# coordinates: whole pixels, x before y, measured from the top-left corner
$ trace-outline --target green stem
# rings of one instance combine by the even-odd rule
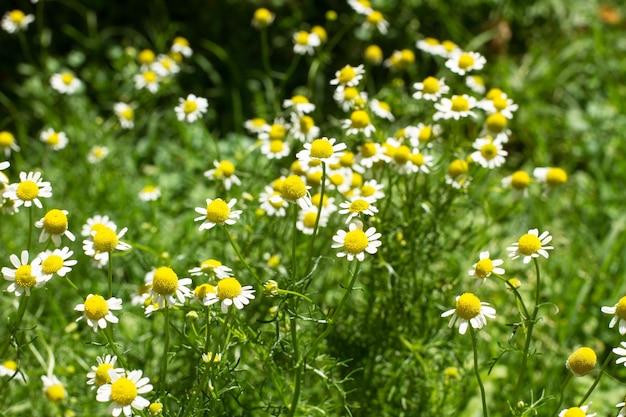
[[[469,326],[470,334],[472,339],[473,355],[474,369],[478,384],[480,389],[482,402],[483,414],[484,417],[488,417],[488,410],[487,406],[485,389],[481,378],[478,366],[478,360],[477,339],[475,334],[475,330],[471,325]]]
[[[593,383],[579,402],[577,407],[581,407],[585,402],[597,386],[600,380],[605,373],[609,363],[612,356],[612,351],[610,351],[606,357]]]
[[[300,297],[304,299],[310,303],[313,303],[313,301],[308,297],[300,293],[294,291],[279,289],[277,290],[279,294],[287,294],[294,295],[298,297]]]
[[[262,27],[260,33],[261,31],[261,44],[262,58],[263,68],[267,75],[271,77],[272,71],[269,58],[269,49],[268,44],[267,27]]]
[[[164,340],[163,342],[164,346],[163,357],[161,361],[160,378],[161,391],[164,392],[166,391],[166,384],[167,366],[169,359],[169,350],[170,338],[169,327],[170,323],[169,316],[169,306],[166,300],[163,312],[164,310]]]
[[[8,351],[11,341],[15,339],[17,331],[20,325],[22,320],[25,313],[27,304],[30,297],[24,294],[21,297],[20,302],[13,325],[11,327],[10,334],[7,338],[3,343],[0,352],[0,359],[5,359]]]
[[[106,339],[107,343],[113,352],[120,362],[120,363],[124,369],[128,369],[127,364],[124,358],[120,353],[114,341],[112,329],[109,325],[102,331]]]
[[[300,352],[298,342],[298,335],[296,321],[296,317],[295,314],[293,319],[290,323],[290,327],[292,342],[294,357],[296,364],[296,372],[294,378],[295,383],[294,390],[289,412],[289,417],[292,417],[296,415],[297,406],[299,401],[301,390],[301,385],[302,375],[304,368],[304,362],[300,356]]]
[[[563,381],[561,385],[560,393],[557,405],[556,404],[555,410],[552,417],[556,416],[559,412],[561,405],[563,401],[564,393],[566,387],[570,381],[572,376],[572,372],[568,372],[567,376],[566,377]]]
[[[292,229],[292,257],[291,274],[291,278],[292,284],[295,283],[297,272],[297,231],[298,209],[297,202],[292,205],[293,216]]]
[[[278,103],[282,102],[282,98],[286,95],[284,90],[287,82],[291,77],[295,71],[301,58],[301,54],[296,54],[292,61],[290,66],[283,76],[278,90],[279,98]]]
[[[307,259],[307,264],[304,276],[308,276],[311,271],[313,256],[314,245],[318,232],[320,220],[322,214],[322,210],[324,205],[325,185],[326,171],[326,164],[322,161],[322,172],[320,194],[320,199],[314,226],[313,234],[310,241],[309,252]]]
[[[245,259],[242,254],[238,246],[232,237],[227,226],[225,224],[224,229],[229,241],[235,252],[240,261],[241,261],[257,282],[259,285],[263,285],[261,280],[256,273]]]

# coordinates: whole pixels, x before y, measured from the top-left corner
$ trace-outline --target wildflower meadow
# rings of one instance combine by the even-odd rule
[[[626,9],[620,1],[540,0],[534,2],[405,0],[286,0],[110,2],[99,0],[2,0],[0,8],[0,262],[3,286],[0,296],[0,416],[289,416],[514,416],[583,417],[626,416],[626,41]]]

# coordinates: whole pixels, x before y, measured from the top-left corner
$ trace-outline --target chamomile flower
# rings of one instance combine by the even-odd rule
[[[142,68],[146,68],[150,65],[156,61],[156,55],[154,51],[150,49],[142,49],[137,55],[137,60],[139,64],[140,64]]]
[[[135,89],[140,90],[145,88],[152,93],[155,93],[159,90],[160,82],[161,81],[159,75],[154,71],[148,68],[144,68],[140,74],[136,74],[133,78],[135,85]]]
[[[480,329],[487,324],[487,318],[495,319],[496,310],[487,303],[482,301],[473,293],[464,293],[456,298],[456,304],[455,308],[442,313],[440,317],[445,317],[452,316],[447,327],[452,328],[458,322],[460,334],[465,334],[470,325],[475,329]]]
[[[118,374],[124,374],[124,368],[115,368],[115,364],[117,360],[117,356],[108,354],[102,357],[98,356],[96,359],[98,364],[91,366],[91,371],[87,373],[87,385],[90,385],[92,390],[106,384],[111,383],[111,378],[108,371],[112,371]]]
[[[94,164],[98,163],[104,159],[109,153],[109,149],[105,146],[100,146],[96,145],[91,148],[91,149],[87,157],[88,162],[92,164]]]
[[[387,34],[389,26],[389,22],[386,20],[381,12],[376,10],[372,10],[371,12],[366,15],[366,19],[362,26],[364,29],[369,30],[375,28],[382,34],[385,35]]]
[[[389,58],[384,61],[384,66],[389,68],[393,71],[399,71],[407,69],[415,60],[415,56],[412,50],[408,49],[403,49],[401,50],[395,50]]]
[[[362,224],[359,220],[349,224],[349,229],[347,232],[343,230],[339,230],[332,238],[333,242],[331,248],[343,248],[343,250],[337,253],[337,257],[346,257],[348,261],[352,261],[355,257],[358,261],[363,261],[366,253],[374,255],[383,243],[379,240],[382,235],[376,232],[375,227],[370,227],[364,233]]]
[[[146,202],[149,201],[155,201],[159,199],[161,195],[161,192],[159,187],[152,185],[146,185],[139,191],[138,195],[139,199]]]
[[[20,182],[11,184],[7,186],[3,196],[14,201],[14,205],[16,209],[22,206],[26,207],[30,207],[34,204],[37,208],[44,208],[39,198],[50,198],[52,195],[52,188],[49,182],[43,181],[42,177],[40,172],[22,172],[19,174]]]
[[[349,119],[343,120],[342,126],[346,131],[346,135],[356,135],[359,133],[363,133],[364,136],[369,138],[376,130],[374,126],[371,122],[369,114],[364,110],[354,110],[351,114]]]
[[[305,148],[296,154],[296,158],[304,165],[310,165],[313,163],[323,162],[327,164],[334,164],[339,163],[339,158],[345,153],[343,152],[348,146],[344,143],[336,143],[336,138],[330,138],[324,137],[313,140],[311,143],[306,143],[302,146]]]
[[[77,322],[85,318],[89,326],[96,332],[100,329],[105,329],[108,323],[118,323],[119,319],[111,312],[113,311],[122,309],[122,301],[120,298],[112,297],[107,300],[100,295],[94,294],[89,294],[81,305],[80,303],[73,309],[85,313],[76,320]]]
[[[199,207],[195,208],[196,213],[202,214],[202,216],[195,218],[194,221],[202,221],[199,230],[208,230],[219,224],[234,225],[242,212],[242,210],[232,210],[237,201],[234,197],[227,203],[220,198],[214,199],[206,198],[206,207]]]
[[[117,225],[106,215],[94,215],[86,220],[86,223],[82,226],[81,231],[81,235],[85,237],[91,237],[92,232],[96,231],[104,227],[111,229],[114,231],[117,229]]]
[[[185,38],[177,35],[174,39],[170,48],[170,52],[176,53],[180,53],[184,57],[188,58],[192,56],[193,52],[192,48],[190,46],[189,41]]]
[[[314,233],[316,221],[318,223],[318,227],[321,228],[326,227],[328,222],[329,217],[327,212],[321,211],[321,213],[318,213],[319,211],[318,207],[311,206],[300,210],[296,224],[296,228],[305,234],[310,235]],[[317,219],[319,214],[319,222]]]
[[[340,214],[347,214],[347,217],[345,223],[349,223],[355,218],[362,214],[369,216],[373,216],[378,213],[378,209],[370,203],[369,199],[358,197],[351,199],[353,200],[342,202],[339,206],[340,210],[337,212]]]
[[[459,52],[454,53],[445,63],[445,66],[453,72],[462,76],[471,71],[481,70],[486,63],[486,58],[477,52]]]
[[[193,282],[190,278],[179,279],[176,273],[170,267],[159,267],[146,275],[146,284],[150,289],[153,303],[157,303],[160,309],[174,305],[178,302],[182,304],[188,298],[192,295],[191,290],[186,286]]]
[[[257,135],[269,129],[269,126],[265,119],[256,117],[258,118],[249,119],[244,122],[244,128],[250,132]]]
[[[567,182],[568,177],[566,171],[561,168],[557,167],[539,167],[534,169],[533,174],[534,178],[539,182],[544,183],[551,187],[555,187],[563,184]]]
[[[313,112],[315,109],[315,105],[308,100],[305,96],[300,95],[296,95],[291,98],[283,101],[283,108],[287,110],[292,110],[299,114],[307,114]]]
[[[412,96],[414,98],[418,100],[427,100],[437,102],[440,97],[448,93],[450,89],[445,82],[445,78],[438,79],[434,77],[430,76],[426,78],[421,82],[415,83],[414,82],[413,87],[416,91]]]
[[[316,47],[320,46],[321,42],[320,38],[317,34],[304,31],[299,31],[293,34],[293,38],[294,48],[293,46],[294,53],[301,55],[310,54],[308,55],[313,55]]]
[[[208,108],[208,102],[206,98],[198,97],[193,94],[189,94],[186,98],[179,98],[179,105],[174,108],[178,121],[185,121],[191,123],[201,118],[203,114],[205,114]]]
[[[366,92],[359,91],[357,87],[349,86],[345,86],[339,85],[333,94],[333,98],[341,108],[343,111],[347,111],[358,108],[360,109],[364,108],[367,102],[368,96]]]
[[[52,150],[59,150],[65,148],[68,142],[68,138],[64,132],[56,132],[53,128],[49,128],[42,132],[40,136],[40,140],[45,144]]]
[[[312,205],[310,198],[308,187],[300,176],[295,174],[289,176],[283,180],[280,189],[281,194],[280,198],[288,202],[294,203],[298,204],[301,208],[306,208]],[[271,197],[274,199],[277,197]]]
[[[47,398],[51,401],[56,403],[63,401],[67,397],[67,393],[64,385],[55,375],[51,375],[47,376],[43,375],[41,378],[43,385],[43,390]]]
[[[291,123],[290,132],[293,137],[301,142],[310,142],[315,138],[319,137],[320,130],[318,126],[315,125],[313,118],[307,115],[301,115],[295,112],[290,114]]]
[[[236,185],[241,185],[241,181],[235,174],[235,166],[232,162],[227,160],[218,161],[214,160],[213,164],[215,168],[208,170],[204,172],[204,176],[212,180],[222,181],[226,190],[230,190],[233,184]]]
[[[21,148],[17,144],[15,138],[13,134],[7,131],[0,131],[0,151],[4,152],[5,157],[10,157],[12,151],[19,152]]]
[[[105,226],[92,231],[91,234],[91,239],[83,240],[83,249],[86,255],[92,257],[97,261],[106,259],[107,261],[109,258],[109,254],[115,250],[125,251],[131,249],[131,245],[120,240],[128,230],[125,226],[118,234],[114,229],[112,229]]]
[[[380,65],[383,60],[383,53],[381,48],[377,45],[369,45],[365,50],[363,54],[364,60],[372,65]]]
[[[405,129],[405,133],[408,138],[410,143],[413,147],[417,148],[425,146],[429,148],[432,147],[432,139],[440,135],[441,133],[441,126],[436,124],[432,125],[427,125],[423,123],[419,123],[415,126],[407,126]]]
[[[381,199],[385,196],[383,189],[385,185],[378,183],[374,178],[363,183],[356,191],[355,195],[367,200],[372,203],[372,204]]]
[[[518,110],[519,106],[512,101],[504,92],[496,92],[485,98],[477,102],[477,107],[481,108],[488,114],[500,113],[504,117],[507,119],[513,119],[513,113]]]
[[[111,381],[99,387],[96,396],[96,400],[100,402],[111,402],[108,411],[113,417],[117,417],[122,413],[127,417],[133,416],[133,410],[141,411],[150,405],[149,401],[140,395],[151,392],[153,387],[149,382],[149,378],[142,377],[143,373],[141,370],[118,372],[112,369],[108,371]]]
[[[595,417],[597,413],[587,413],[591,405],[591,401],[588,405],[581,406],[579,407],[577,406],[565,409],[559,412],[558,417]]]
[[[485,82],[482,76],[476,75],[468,75],[465,80],[466,86],[475,93],[480,94],[485,94],[486,91]]]
[[[10,360],[6,360],[0,364],[0,377],[9,377],[9,379],[14,379],[26,384],[27,379],[25,374],[20,370],[16,361]]]
[[[499,266],[505,262],[500,259],[491,259],[490,256],[489,251],[484,251],[479,254],[479,261],[473,265],[471,269],[468,272],[469,275],[475,277],[479,285],[483,283],[492,273],[498,275],[504,275],[505,270]]]
[[[113,108],[114,112],[118,118],[120,124],[123,129],[132,129],[134,126],[134,111],[132,107],[126,103],[119,102],[114,104]]]
[[[199,266],[191,269],[190,268],[189,273],[193,276],[199,276],[204,274],[213,275],[220,279],[225,278],[232,276],[232,270],[229,266],[223,265],[220,261],[213,259],[208,259],[201,262]]]
[[[47,212],[44,217],[35,223],[35,227],[42,229],[39,239],[40,243],[46,242],[50,238],[56,247],[60,246],[62,236],[66,236],[69,240],[74,241],[75,237],[68,229],[68,221],[67,216],[68,212],[66,210],[52,209]]]
[[[348,64],[342,68],[335,73],[335,78],[330,81],[330,84],[339,86],[348,87],[355,87],[359,84],[363,77],[365,72],[365,69],[363,64],[354,67]]]
[[[237,278],[233,277],[230,277],[219,280],[216,287],[216,294],[211,294],[207,297],[205,297],[204,302],[205,305],[211,305],[218,302],[221,302],[221,310],[225,315],[232,304],[239,310],[249,304],[250,300],[255,298],[254,293],[255,291],[252,286],[242,286]]]
[[[451,185],[455,188],[459,189],[464,188],[468,186],[471,180],[471,178],[467,175],[469,167],[467,161],[460,159],[455,159],[449,164],[447,173],[446,178],[446,183]]]
[[[47,281],[47,277],[42,274],[41,263],[41,259],[36,257],[29,264],[29,251],[23,250],[19,257],[14,254],[10,255],[10,260],[15,269],[4,267],[1,270],[5,280],[10,281],[7,291],[15,294],[15,296],[20,296],[24,293],[29,297],[31,288],[41,288]]]
[[[380,162],[389,162],[389,157],[385,155],[383,146],[376,142],[370,142],[368,141],[359,146],[358,150],[357,159],[359,165],[365,168],[372,168],[376,164]]]
[[[426,37],[426,38],[418,40],[416,43],[416,48],[424,52],[437,56],[444,56],[445,50],[441,43],[438,39],[430,37]]]
[[[624,296],[613,306],[603,306],[601,309],[602,313],[614,315],[613,316],[609,324],[609,328],[613,328],[617,324],[620,335],[626,335],[626,296]]]
[[[369,107],[372,112],[378,117],[386,119],[390,121],[396,120],[391,111],[389,104],[383,101],[380,101],[376,99],[372,99],[369,103]]]
[[[476,118],[477,116],[473,109],[476,105],[476,100],[474,97],[464,94],[462,95],[454,95],[450,98],[443,98],[434,105],[436,110],[437,110],[433,116],[433,120],[448,119],[452,119],[457,120],[468,117]]]
[[[272,139],[261,142],[260,151],[266,158],[271,160],[274,159],[278,160],[286,157],[290,155],[291,149],[289,143],[281,139]]]
[[[266,27],[272,24],[275,18],[275,14],[265,8],[259,8],[254,11],[252,22],[252,26],[257,29],[261,29]]]
[[[427,174],[429,174],[432,167],[434,163],[434,157],[430,155],[426,155],[420,152],[417,148],[413,148],[411,153],[409,156],[409,160],[414,167],[416,167],[415,172],[421,172]]]
[[[150,69],[155,72],[158,76],[163,78],[171,76],[178,73],[180,71],[180,67],[173,58],[165,54],[160,54],[156,57],[156,61],[150,65]]]
[[[477,138],[473,144],[473,148],[476,149],[471,155],[472,160],[480,165],[484,168],[492,169],[500,166],[504,164],[506,160],[505,158],[508,154],[508,152],[504,150],[500,141],[494,139],[490,136],[485,136],[487,137]]]
[[[267,124],[264,126],[258,136],[259,140],[284,140],[286,136],[289,129],[289,125],[281,118],[276,118],[271,125]]]
[[[7,32],[11,34],[26,30],[29,24],[33,22],[36,18],[31,14],[25,14],[22,10],[14,9],[16,10],[7,11],[0,22],[0,26]]]
[[[530,175],[526,172],[522,170],[518,170],[512,174],[501,179],[501,183],[503,187],[507,188],[511,188],[514,192],[522,194],[524,196],[528,196],[528,187],[531,181]]]
[[[282,198],[282,194],[280,191],[276,190],[269,186],[266,186],[264,192],[259,193],[259,202],[261,202],[260,208],[264,211],[264,213],[270,216],[282,217],[286,216],[286,210],[288,206],[287,201]]]
[[[523,257],[523,263],[529,263],[532,258],[537,258],[542,255],[545,259],[549,257],[548,250],[552,250],[553,246],[546,245],[552,241],[552,237],[547,230],[540,235],[538,233],[538,229],[530,229],[527,233],[523,235],[511,246],[506,249],[510,251],[509,256],[513,259]]]
[[[53,88],[58,92],[62,94],[66,94],[70,95],[75,93],[82,85],[82,81],[70,72],[64,72],[58,73],[52,75],[50,79],[50,83]]]
[[[39,254],[38,256],[41,260],[41,271],[46,280],[50,280],[53,274],[63,277],[72,270],[72,267],[77,264],[77,260],[69,259],[74,253],[67,247],[60,248],[62,249],[47,250]]]
[[[570,370],[574,376],[579,377],[585,375],[590,372],[594,369],[597,361],[597,356],[593,349],[586,347],[581,347],[572,353],[568,358],[566,362],[566,368]]]
[[[348,4],[353,10],[359,14],[366,15],[370,14],[373,11],[370,0],[348,0]]]

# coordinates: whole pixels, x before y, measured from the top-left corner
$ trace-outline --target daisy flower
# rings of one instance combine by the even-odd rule
[[[570,370],[574,376],[579,377],[585,375],[590,372],[594,369],[597,361],[597,356],[593,349],[586,347],[581,347],[572,353],[568,358],[566,362],[566,368]]]
[[[563,409],[558,415],[558,417],[595,417],[597,413],[587,413],[592,403],[590,402],[589,404],[584,406],[578,407],[572,407],[567,409]]]
[[[173,58],[165,54],[159,54],[156,58],[155,62],[150,65],[150,69],[154,71],[157,75],[164,78],[178,73],[180,70],[180,68]]]
[[[451,119],[458,120],[467,117],[477,118],[477,114],[471,110],[476,106],[476,98],[464,94],[462,95],[454,95],[450,98],[443,98],[433,106],[437,110],[433,116],[433,120],[446,119]]]
[[[159,187],[152,185],[146,185],[139,191],[138,195],[139,199],[146,202],[149,201],[155,201],[159,199],[161,195],[161,192]]]
[[[520,193],[524,196],[528,196],[528,187],[531,181],[530,175],[526,172],[522,170],[518,170],[512,174],[501,179],[501,183],[504,188],[512,188],[515,192]]]
[[[626,296],[624,296],[613,306],[603,306],[601,309],[602,313],[614,315],[611,320],[609,324],[609,328],[613,328],[617,323],[620,335],[626,335]]]
[[[549,257],[548,250],[552,250],[554,246],[545,246],[552,241],[552,237],[547,230],[540,235],[538,233],[538,229],[530,229],[528,233],[521,236],[518,241],[506,249],[510,251],[509,255],[513,260],[523,256],[523,263],[529,263],[532,258],[537,258],[542,255],[545,259]]]
[[[414,148],[409,156],[409,160],[416,168],[416,172],[421,172],[429,175],[432,165],[434,164],[434,157],[430,155],[425,155],[416,148]]]
[[[372,124],[370,118],[369,114],[364,110],[354,110],[351,114],[350,118],[343,121],[343,128],[346,129],[346,135],[355,135],[361,132],[367,137],[369,138],[376,129]]]
[[[302,146],[305,148],[296,154],[296,158],[304,165],[309,165],[321,162],[328,164],[334,164],[339,162],[339,158],[345,153],[343,152],[348,146],[344,143],[339,143],[335,144],[336,140],[335,138],[331,138],[323,137],[312,141],[311,143],[306,143]]]
[[[344,250],[337,253],[337,257],[347,257],[347,261],[352,261],[356,256],[356,260],[363,261],[365,256],[365,252],[372,255],[376,253],[378,249],[382,244],[380,240],[381,234],[376,232],[376,228],[372,227],[368,228],[365,232],[362,230],[363,226],[361,222],[355,221],[349,225],[349,231],[339,230],[333,237],[332,248],[343,248]]]
[[[280,197],[288,202],[297,203],[302,209],[311,206],[310,196],[308,191],[308,187],[299,175],[291,175],[284,179],[280,188],[281,195]],[[276,197],[271,198],[276,200]]]
[[[81,230],[81,235],[85,237],[90,237],[94,231],[96,231],[104,227],[111,229],[114,231],[117,229],[117,225],[112,221],[110,220],[109,216],[105,215],[95,215],[87,219]]]
[[[41,260],[41,269],[42,273],[47,280],[51,279],[53,274],[63,277],[70,272],[73,266],[77,264],[76,260],[69,259],[74,253],[67,247],[60,248],[62,249],[47,250],[39,254],[38,256]]]
[[[304,31],[299,31],[293,34],[293,39],[294,45],[293,49],[295,54],[302,55],[308,54],[313,55],[316,47],[320,46],[321,41],[317,34]]]
[[[62,94],[66,94],[70,95],[75,93],[81,86],[82,84],[81,80],[76,77],[71,73],[67,72],[63,72],[61,73],[57,73],[52,75],[50,79],[50,83],[53,88],[58,92]]]
[[[342,202],[339,206],[340,210],[337,212],[340,214],[347,214],[346,224],[351,222],[355,218],[362,214],[369,216],[373,216],[378,213],[378,209],[370,203],[370,201],[364,198],[356,197],[349,201]]]
[[[20,148],[17,144],[15,138],[13,134],[7,131],[0,131],[0,148],[4,153],[5,157],[10,157],[12,151],[19,152]]]
[[[10,281],[7,291],[15,294],[15,296],[20,296],[24,293],[29,297],[31,288],[41,288],[47,281],[46,277],[42,274],[41,263],[41,259],[37,257],[29,264],[29,251],[23,250],[19,257],[14,254],[10,255],[10,260],[15,269],[7,267],[3,267],[1,271],[5,280]]]
[[[215,294],[208,293],[204,300],[204,305],[211,305],[218,302],[221,302],[221,310],[225,315],[232,304],[239,310],[248,305],[251,300],[255,298],[254,294],[255,290],[250,285],[242,287],[239,281],[234,277],[228,277],[218,281]]]
[[[479,261],[473,265],[471,269],[468,272],[469,275],[474,277],[478,280],[478,284],[481,284],[493,273],[497,275],[504,275],[505,270],[498,266],[503,265],[504,261],[500,259],[490,259],[489,251],[480,252]]]
[[[382,145],[376,142],[364,142],[358,149],[357,160],[359,165],[365,168],[372,168],[376,164],[380,162],[388,162],[390,158],[386,156]]]
[[[389,22],[385,20],[383,14],[379,11],[373,10],[366,15],[366,19],[362,26],[364,29],[369,30],[375,27],[381,34],[386,35],[388,31],[389,26]]]
[[[192,48],[190,48],[189,41],[185,38],[177,35],[174,39],[170,48],[170,51],[174,53],[179,53],[184,57],[188,58],[192,56],[193,52]]]
[[[159,308],[166,308],[176,304],[177,302],[184,303],[186,298],[192,297],[191,289],[186,287],[193,282],[190,278],[179,279],[176,273],[170,267],[159,267],[146,275],[146,284],[150,289],[153,303],[158,304]]]
[[[508,98],[506,94],[502,92],[497,92],[488,97],[487,97],[477,103],[477,107],[482,108],[486,113],[490,114],[499,113],[507,119],[513,119],[513,113],[518,110],[519,106],[514,103],[512,99]]]
[[[135,89],[140,90],[145,88],[152,93],[156,93],[159,88],[160,78],[155,71],[150,69],[146,68],[140,74],[136,74],[133,78],[135,85]]]
[[[456,159],[449,164],[447,173],[446,178],[446,183],[451,185],[455,188],[459,189],[464,188],[468,186],[471,180],[467,175],[469,167],[467,161],[460,159]]]
[[[199,276],[204,274],[213,275],[220,279],[225,278],[232,276],[232,270],[229,266],[223,265],[220,261],[213,259],[208,259],[202,262],[201,262],[199,266],[191,269],[190,268],[189,273],[193,276]]]
[[[156,58],[156,54],[150,49],[142,49],[137,55],[137,60],[140,65],[144,68],[155,62]]]
[[[14,379],[26,384],[27,379],[24,373],[18,369],[18,363],[12,360],[6,360],[0,364],[0,377],[9,377],[9,380]]]
[[[46,242],[50,238],[56,247],[60,246],[62,236],[66,236],[69,240],[74,241],[75,237],[68,229],[68,221],[67,216],[68,212],[65,210],[52,209],[47,212],[44,217],[35,223],[35,226],[42,229],[39,239],[39,243]]]
[[[214,199],[206,198],[206,207],[199,207],[195,208],[196,213],[202,214],[202,216],[195,218],[194,221],[203,221],[199,228],[200,231],[210,229],[219,224],[234,225],[242,212],[242,210],[232,210],[237,201],[234,197],[227,203],[220,198]]]
[[[255,118],[244,121],[244,128],[250,132],[257,135],[266,131],[269,127],[268,123],[262,118]]]
[[[483,77],[478,75],[468,75],[465,80],[466,86],[475,93],[480,94],[485,94],[486,90],[485,83]]]
[[[299,114],[307,114],[313,112],[315,109],[315,105],[309,102],[308,98],[304,96],[300,95],[294,95],[291,99],[287,99],[283,101],[283,108],[287,110],[292,110]]]
[[[18,183],[14,183],[7,186],[3,196],[12,200],[15,202],[15,209],[19,208],[20,206],[31,207],[33,204],[39,208],[44,208],[39,198],[50,198],[52,195],[52,188],[49,182],[43,181],[40,172],[22,172],[19,174],[20,182]]]
[[[548,186],[555,187],[563,184],[567,182],[568,177],[566,172],[562,168],[554,167],[539,167],[534,169],[533,174],[534,178],[539,182],[547,184]]]
[[[125,226],[118,234],[114,229],[103,226],[91,231],[91,239],[87,239],[83,240],[83,249],[86,255],[94,258],[94,260],[98,261],[102,260],[104,262],[109,260],[109,253],[115,250],[125,251],[131,249],[131,245],[120,240],[128,230]]]
[[[26,30],[29,24],[33,22],[36,18],[31,14],[26,15],[23,11],[15,9],[16,10],[7,11],[4,15],[0,23],[0,26],[7,32],[11,34]]]
[[[440,97],[448,93],[450,89],[445,83],[445,78],[438,79],[434,77],[430,76],[426,78],[421,82],[415,83],[414,82],[413,87],[416,91],[412,96],[414,98],[419,100],[422,99],[431,101],[435,102],[439,100]]]
[[[460,51],[455,53],[445,62],[445,66],[453,72],[462,76],[471,71],[481,70],[486,63],[486,59],[480,54],[476,52],[462,52]]]
[[[367,92],[360,91],[355,87],[349,86],[345,86],[339,85],[333,94],[333,98],[341,108],[345,112],[358,108],[360,109],[364,108],[368,100],[368,96]]]
[[[369,45],[365,50],[363,54],[365,61],[372,65],[380,65],[383,60],[383,53],[381,48],[377,45]]]
[[[445,317],[452,316],[447,327],[452,328],[458,321],[460,334],[465,334],[470,324],[475,329],[480,329],[485,326],[488,318],[495,318],[496,310],[487,303],[483,302],[473,293],[464,293],[456,298],[456,307],[441,314],[441,317]]]
[[[504,164],[506,160],[505,158],[508,154],[508,152],[504,150],[500,141],[494,140],[490,135],[482,138],[477,138],[472,145],[475,150],[470,156],[472,160],[480,165],[484,168],[492,169],[500,166]]]
[[[374,179],[367,181],[361,185],[362,186],[356,190],[356,195],[373,203],[381,199],[385,196],[383,189],[385,184],[380,184]]]
[[[114,112],[118,118],[120,124],[123,129],[132,129],[134,126],[134,112],[133,108],[129,105],[123,102],[119,102],[114,104],[113,108]]]
[[[98,328],[103,329],[107,328],[107,322],[112,323],[118,323],[119,319],[111,312],[117,310],[122,310],[122,299],[114,297],[112,297],[106,300],[102,296],[95,294],[89,294],[83,303],[78,305],[73,309],[76,311],[84,312],[84,315],[80,316],[76,321],[77,322],[85,318],[89,326],[93,328],[94,332],[98,332]]]
[[[378,117],[386,119],[390,121],[396,120],[391,111],[389,104],[383,101],[380,101],[376,99],[372,99],[369,103],[369,107],[372,112]]]
[[[294,112],[290,114],[291,123],[290,132],[294,138],[302,142],[310,142],[315,138],[319,137],[320,130],[318,126],[315,125],[313,118],[307,115],[300,115]]]
[[[152,391],[153,387],[149,382],[149,378],[142,376],[142,371],[138,370],[119,372],[111,369],[108,371],[111,381],[99,387],[96,396],[96,400],[100,402],[111,402],[108,411],[113,417],[117,417],[122,413],[127,417],[133,416],[133,410],[141,411],[150,405],[149,401],[139,394],[146,394]]]
[[[347,65],[342,68],[335,73],[335,78],[330,81],[330,85],[336,85],[346,87],[355,87],[359,84],[362,79],[365,72],[364,64],[362,64],[355,67]]]
[[[62,401],[67,397],[67,393],[64,386],[60,380],[56,376],[52,375],[48,376],[43,375],[41,378],[43,385],[43,390],[47,398],[51,401],[56,403]]]
[[[107,148],[108,147],[95,145],[91,149],[87,157],[88,162],[93,164],[97,163],[101,161],[109,154],[109,149]]]
[[[208,170],[204,172],[204,176],[211,180],[215,180],[222,181],[226,190],[230,190],[233,184],[237,185],[241,185],[241,181],[235,174],[235,165],[231,162],[227,160],[218,161],[214,160],[213,164],[215,168]]]
[[[111,378],[109,375],[109,371],[113,371],[120,375],[124,373],[124,368],[115,368],[115,364],[117,360],[117,356],[107,354],[106,356],[102,357],[98,356],[96,359],[97,361],[97,365],[91,366],[91,371],[87,373],[87,384],[90,385],[92,390],[106,384],[111,383]]]
[[[257,29],[261,29],[266,27],[272,24],[275,18],[275,14],[271,12],[265,8],[257,8],[254,13],[251,24]]]
[[[266,158],[270,160],[274,159],[279,160],[284,158],[290,155],[291,149],[289,143],[280,139],[263,141],[260,147],[260,151]]]
[[[383,62],[384,66],[392,69],[392,71],[398,71],[403,70],[409,67],[415,60],[415,56],[412,50],[406,49],[394,51],[390,57]]]
[[[437,38],[427,37],[416,42],[416,48],[424,52],[437,56],[445,56],[445,49]]]
[[[286,209],[288,205],[287,201],[282,198],[282,192],[275,190],[270,186],[266,186],[265,191],[259,194],[259,200],[261,203],[260,207],[267,215],[272,216],[282,217],[286,216]]]
[[[64,132],[56,132],[54,129],[50,128],[41,133],[40,140],[48,146],[52,150],[59,150],[65,148],[68,142],[68,138]]]
[[[305,234],[310,235],[314,234],[315,228],[315,224],[317,221],[319,211],[318,207],[310,206],[299,211],[298,218],[296,224],[296,228]],[[329,219],[328,213],[323,211],[319,214],[319,218],[318,227],[321,228],[326,227]]]
[[[373,11],[370,0],[348,0],[348,4],[353,10],[359,14],[366,15],[370,14]]]
[[[190,93],[185,100],[185,98],[179,98],[179,105],[174,108],[179,121],[185,121],[191,123],[201,118],[203,114],[205,114],[208,108],[208,102],[206,98],[198,97]]]

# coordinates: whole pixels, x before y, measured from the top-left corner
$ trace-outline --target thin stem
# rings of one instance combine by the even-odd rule
[[[288,80],[293,74],[294,73],[301,58],[301,54],[296,54],[293,60],[292,61],[290,66],[283,76],[280,85],[278,93],[280,94],[280,98],[284,97],[285,93],[284,89]],[[282,100],[278,100],[277,102],[282,102]]]
[[[160,377],[161,391],[165,392],[166,384],[167,366],[169,359],[169,346],[170,342],[169,323],[169,307],[166,300],[164,308],[164,318],[165,322],[164,327],[164,340],[163,342],[164,346],[163,357],[161,361]]]
[[[296,372],[294,378],[295,381],[294,390],[289,412],[289,417],[292,417],[296,415],[296,411],[300,396],[302,375],[304,368],[304,362],[300,356],[300,352],[298,342],[298,335],[296,321],[296,316],[294,316],[293,321],[290,322],[290,327],[292,342],[294,358],[296,362]]]
[[[300,293],[293,291],[281,289],[279,289],[277,290],[279,294],[287,294],[294,295],[296,296],[304,299],[310,303],[313,303],[313,301],[308,297]]]
[[[561,405],[563,401],[564,393],[566,387],[570,381],[572,376],[572,372],[568,372],[567,376],[566,377],[563,381],[561,385],[560,393],[557,405],[556,404],[555,410],[552,417],[556,416],[559,412]]]
[[[25,313],[27,304],[30,297],[24,294],[21,297],[20,302],[13,325],[11,327],[10,334],[4,342],[0,351],[0,359],[5,359],[11,342],[15,337],[22,320]]]
[[[315,240],[318,232],[320,220],[324,203],[326,171],[326,166],[325,162],[322,162],[322,172],[320,194],[320,198],[317,213],[314,226],[313,234],[310,241],[309,252],[307,259],[307,264],[304,276],[306,277],[311,272],[310,270],[312,266],[313,253]]]
[[[227,236],[230,243],[239,259],[244,265],[256,280],[258,284],[262,284],[261,280],[256,273],[245,259],[242,254],[238,246],[232,237],[229,231],[227,226],[224,226],[224,231]]]
[[[270,64],[269,55],[268,39],[267,32],[267,26],[260,29],[261,35],[261,46],[262,58],[263,68],[267,75],[271,77],[272,71]]]
[[[296,248],[297,244],[297,228],[298,212],[298,208],[297,204],[293,204],[292,207],[293,214],[292,231],[292,257],[291,276],[291,280],[294,284],[297,274],[297,252]]]
[[[612,351],[610,351],[606,357],[593,383],[579,402],[577,407],[581,407],[595,389],[600,381],[600,380],[605,373],[609,363],[612,356]]]
[[[488,417],[488,410],[487,406],[485,389],[481,378],[478,366],[478,359],[477,340],[474,329],[470,324],[469,328],[472,341],[473,355],[474,369],[478,384],[481,392],[481,396],[483,412],[483,416]]]
[[[108,292],[109,290],[108,298],[111,298],[113,295],[113,273],[112,256],[112,252],[107,255],[109,256],[108,263]]]
[[[103,333],[106,339],[107,343],[113,352],[120,362],[120,363],[124,369],[128,369],[127,366],[126,362],[124,358],[120,353],[114,341],[112,329],[109,325],[104,330],[103,328]]]

